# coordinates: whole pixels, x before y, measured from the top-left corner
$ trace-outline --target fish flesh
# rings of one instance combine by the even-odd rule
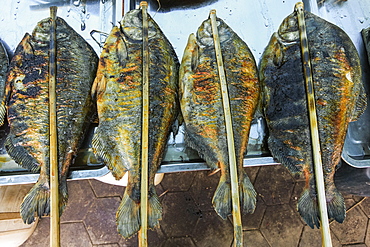
[[[100,58],[97,74],[92,91],[92,95],[97,101],[99,124],[95,132],[92,143],[94,152],[108,167],[117,180],[121,179],[126,172],[128,172],[128,183],[116,216],[119,233],[126,238],[133,236],[140,228],[141,164],[142,96],[142,63],[143,59],[142,52],[143,48],[142,21],[142,14],[140,8],[126,13],[120,23],[120,27],[113,27],[104,45]],[[149,84],[149,143],[148,152],[149,182],[148,207],[148,227],[152,228],[158,225],[162,214],[162,209],[154,185],[154,176],[161,163],[173,122],[177,119],[179,110],[178,95],[178,71],[179,63],[175,52],[172,46],[153,19],[148,14]]]
[[[294,12],[285,18],[279,28],[278,32],[273,34],[263,54],[260,65],[260,77],[262,88],[262,103],[269,133],[268,146],[274,158],[285,166],[293,173],[303,174],[306,181],[305,187],[297,205],[299,213],[310,227],[319,226],[319,216],[315,177],[314,179],[312,146],[301,52],[297,14]],[[359,118],[366,106],[366,97],[361,79],[361,70],[359,57],[355,47],[345,32],[338,27],[311,13],[304,11],[310,59],[311,61],[318,126],[328,213],[329,218],[342,223],[345,218],[345,207],[343,197],[336,188],[334,182],[334,175],[336,168],[340,163],[342,150],[349,121],[354,121]]]
[[[221,88],[217,65],[210,17],[199,26],[196,35],[191,34],[184,52],[179,72],[180,94],[180,106],[185,125],[185,137],[187,145],[198,151],[200,157],[204,159],[209,167],[215,171],[220,169],[221,173],[220,180],[212,201],[216,212],[225,220],[232,212],[231,185],[229,166],[229,161],[225,120],[221,92]],[[251,123],[257,106],[260,91],[257,68],[253,55],[244,41],[221,19],[217,18],[217,23],[229,97],[237,165],[237,169],[240,192],[240,200],[244,213],[254,211],[256,200],[256,193],[248,177],[243,169],[243,160],[247,147]]]
[[[49,140],[49,100],[48,95],[50,30],[51,18],[47,18],[38,22],[31,35],[27,33],[17,47],[7,75],[5,104],[7,105],[7,110],[10,132],[5,142],[5,147],[9,155],[21,166],[33,172],[40,172],[39,179],[24,199],[21,205],[21,215],[24,222],[29,224],[33,222],[35,211],[39,217],[50,214],[50,176],[49,151],[50,147]],[[67,202],[68,197],[66,180],[68,169],[75,157],[94,112],[94,105],[90,92],[95,75],[98,62],[98,57],[91,46],[61,18],[56,18],[56,44],[57,48],[56,59],[56,92],[58,152],[59,182],[59,196],[60,212],[62,212]]]
[[[0,99],[3,99],[5,95],[5,89],[6,73],[8,72],[9,64],[9,59],[6,51],[4,47],[2,42],[0,40]],[[0,126],[3,125],[4,121],[4,118],[6,113],[6,109],[4,100],[2,100],[2,102],[0,106]]]

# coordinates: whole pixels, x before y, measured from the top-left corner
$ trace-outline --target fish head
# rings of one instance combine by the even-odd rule
[[[38,22],[38,23],[34,29],[32,35],[34,40],[41,46],[47,46],[49,45],[50,37],[50,30],[52,23],[52,19],[50,18],[46,18]],[[57,41],[63,41],[69,37],[69,34],[66,28],[69,25],[61,18],[57,17],[56,22],[56,37]]]
[[[299,29],[297,16],[296,12],[293,12],[293,13],[286,17],[281,24],[278,31],[278,34],[281,39],[286,42],[293,42],[299,40]]]
[[[136,9],[126,13],[120,23],[122,31],[127,38],[134,40],[142,40],[143,35],[142,34],[143,25],[142,10],[140,9]],[[148,37],[149,39],[155,37],[158,33],[159,35],[159,30],[150,15],[148,13]]]
[[[198,29],[197,34],[197,38],[200,44],[200,45],[207,46],[214,46],[213,39],[213,32],[210,18],[208,18],[208,19],[204,21]],[[217,25],[217,26],[220,42],[221,44],[231,39],[232,37],[233,32],[231,32],[230,27],[227,26],[225,22],[218,18],[216,19]]]

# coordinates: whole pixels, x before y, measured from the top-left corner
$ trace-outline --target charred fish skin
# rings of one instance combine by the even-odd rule
[[[38,23],[32,34],[26,34],[18,46],[10,65],[10,69],[7,75],[6,96],[10,132],[6,140],[5,146],[9,155],[20,165],[34,172],[40,171],[40,176],[36,184],[25,197],[21,206],[21,215],[25,223],[33,223],[35,211],[38,216],[48,215],[50,210],[49,159],[49,102],[48,98],[49,34],[51,19],[47,18]],[[79,146],[83,140],[85,132],[91,119],[94,107],[90,92],[97,68],[98,58],[92,47],[61,18],[57,18],[57,52],[56,56],[57,64],[56,91],[57,103],[58,157],[60,192],[60,211],[62,212],[67,202],[68,197],[66,179],[68,168],[73,161]]]
[[[6,51],[0,39],[0,101],[1,99],[0,108],[0,126],[4,124],[4,119],[6,114],[5,99],[5,89],[6,73],[8,72],[9,64],[9,59]]]
[[[197,36],[190,34],[180,67],[180,103],[183,119],[184,117],[186,140],[188,145],[198,151],[199,155],[203,158],[211,169],[221,169],[221,178],[212,201],[216,212],[225,220],[232,212],[231,194],[228,152],[225,119],[221,95],[221,89],[216,60],[210,18],[202,23],[197,32]],[[240,190],[240,198],[244,213],[254,211],[256,200],[256,193],[248,177],[243,170],[243,159],[247,147],[251,122],[257,105],[260,91],[257,68],[254,58],[248,47],[226,23],[217,17],[217,23],[228,89],[232,119]]]
[[[141,10],[132,10],[125,15],[121,22],[121,27],[114,27],[107,39],[101,55],[97,75],[92,92],[97,101],[99,124],[95,133],[92,144],[94,151],[104,162],[112,172],[116,179],[122,178],[126,171],[129,172],[127,187],[117,212],[117,220],[118,230],[123,237],[128,238],[134,235],[140,228],[140,193],[141,171],[141,140],[142,118],[142,23]],[[148,224],[151,229],[158,225],[162,214],[162,209],[154,185],[154,176],[160,165],[162,158],[172,126],[179,112],[178,94],[178,71],[179,63],[174,49],[153,19],[149,16],[149,77],[149,155],[149,214]]]
[[[301,55],[297,17],[296,13],[292,13],[284,20],[279,29],[278,33],[274,33],[262,57],[260,68],[260,77],[263,90],[263,102],[265,116],[268,124],[269,134],[268,145],[273,156],[293,173],[303,173],[306,179],[306,185],[298,204],[298,211],[310,227],[319,226],[319,216],[313,167],[312,148]],[[349,37],[338,27],[308,12],[304,12],[308,38],[309,54],[311,61],[314,85],[322,159],[328,211],[328,217],[342,223],[345,217],[345,207],[343,197],[337,190],[334,183],[334,175],[336,167],[339,163],[349,121],[355,121],[362,113],[366,106],[366,98],[361,79],[361,73],[359,57],[356,50]]]

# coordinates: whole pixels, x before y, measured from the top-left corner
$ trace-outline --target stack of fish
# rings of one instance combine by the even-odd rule
[[[48,215],[50,211],[49,154],[49,101],[48,90],[49,74],[48,70],[49,64],[49,47],[51,18],[46,18],[38,23],[31,35],[27,33],[19,44],[11,61],[10,68],[6,80],[6,91],[1,103],[7,106],[7,115],[10,131],[5,144],[8,154],[20,165],[33,172],[41,171],[37,182],[25,198],[21,206],[21,216],[26,223],[33,223],[35,211],[38,216]],[[61,18],[57,18],[56,23],[57,69],[56,88],[57,98],[56,102],[57,114],[58,147],[60,211],[64,210],[68,197],[66,179],[68,168],[75,158],[77,150],[82,142],[93,113],[94,107],[90,92],[97,68],[98,58],[91,46]]]

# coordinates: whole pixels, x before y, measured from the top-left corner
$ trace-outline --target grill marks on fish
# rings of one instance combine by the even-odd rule
[[[21,216],[26,223],[33,223],[35,211],[38,216],[48,215],[50,210],[49,201],[49,123],[48,98],[48,67],[50,18],[46,18],[38,23],[32,34],[26,34],[18,46],[12,59],[7,77],[6,98],[10,131],[5,144],[8,153],[18,164],[34,172],[41,171],[38,181],[25,198],[21,206]],[[71,164],[82,141],[86,130],[90,122],[94,108],[90,93],[90,89],[95,75],[98,59],[91,46],[80,36],[61,18],[57,18],[57,79],[56,77],[58,145],[60,192],[60,209],[62,213],[67,201],[67,191],[66,178],[69,165]]]
[[[306,178],[306,186],[298,204],[298,210],[309,226],[319,226],[319,214],[317,206],[316,187],[313,174],[312,153],[307,106],[305,92],[304,77],[301,57],[297,19],[296,13],[293,13],[284,20],[280,27],[278,32],[273,35],[262,57],[260,69],[260,76],[263,89],[263,100],[265,114],[269,129],[269,148],[274,157],[288,168],[292,173],[303,172]],[[357,52],[349,38],[341,29],[310,13],[305,12],[308,43],[312,68],[321,149],[329,219],[330,217],[342,223],[345,217],[345,210],[344,201],[334,184],[334,176],[335,168],[339,163],[348,123],[358,118],[366,106],[366,98],[361,80],[360,64]]]
[[[100,157],[112,172],[116,179],[121,179],[125,172],[129,172],[127,186],[120,206],[117,212],[117,223],[120,234],[126,238],[131,237],[140,229],[140,191],[141,169],[141,139],[142,117],[142,36],[141,32],[142,24],[141,10],[134,10],[127,13],[122,20],[120,27],[114,27],[106,41],[101,56],[97,76],[91,93],[96,96],[97,100],[99,119],[99,125],[94,136],[92,145],[95,153]],[[149,201],[148,224],[150,228],[157,226],[161,217],[162,209],[154,185],[154,176],[160,165],[170,131],[170,129],[178,114],[178,101],[177,97],[178,85],[178,62],[176,54],[171,45],[158,26],[149,16],[149,111]]]
[[[217,213],[224,219],[232,213],[231,193],[228,154],[224,112],[222,104],[221,91],[213,42],[210,18],[202,23],[198,30],[197,35],[191,34],[184,52],[183,58],[180,68],[180,103],[186,129],[186,140],[188,145],[197,150],[199,154],[207,163],[210,168],[215,170],[220,169],[221,173],[220,182],[213,198],[213,204]],[[236,155],[240,188],[240,200],[245,212],[254,212],[256,193],[243,169],[243,159],[247,146],[251,121],[255,110],[259,95],[258,75],[254,59],[248,47],[221,19],[217,19],[221,47],[227,82],[233,126]]]

